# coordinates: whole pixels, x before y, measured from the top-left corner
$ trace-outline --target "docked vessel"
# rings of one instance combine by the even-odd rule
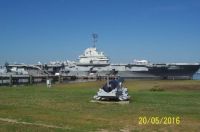
[[[193,75],[199,70],[200,64],[198,63],[151,63],[146,60],[135,60],[131,63],[127,64],[114,64],[110,63],[110,59],[104,53],[99,51],[96,47],[97,35],[93,33],[93,46],[85,50],[83,54],[78,57],[78,61],[71,61],[55,62],[51,62],[47,64],[43,64],[39,63],[35,65],[27,65],[23,64],[19,65],[13,64],[15,65],[7,65],[6,73],[5,70],[1,70],[1,75],[2,73],[6,74],[8,72],[12,72],[12,74],[16,74],[43,75],[47,74],[50,75],[61,75],[75,77],[105,77],[109,74],[110,75],[119,76],[124,78],[141,79],[192,79]]]
[[[94,42],[94,46],[85,50],[83,54],[79,56],[78,60],[80,61],[76,62],[72,62],[68,61],[68,62],[65,66],[65,71],[69,71],[66,73],[70,76],[84,77],[85,76],[105,76],[108,74],[114,74],[114,75],[126,78],[145,79],[192,79],[193,74],[197,72],[200,66],[200,64],[198,63],[151,63],[146,60],[134,60],[133,63],[127,64],[111,64],[109,59],[103,52],[99,52],[96,47],[95,44],[97,35],[93,35]]]
[[[165,63],[159,64],[149,63],[148,61],[144,60],[136,60],[132,63],[128,64],[110,64],[109,61],[108,57],[107,57],[101,52],[99,53],[96,48],[89,48],[85,50],[84,54],[79,57],[79,62],[71,62],[73,63],[68,62],[68,63],[65,67],[65,71],[68,71],[67,75],[72,76],[82,77],[87,76],[105,76],[110,73],[114,74],[118,76],[126,78],[145,79],[192,79],[193,74],[197,72],[200,66],[200,64],[198,63]],[[90,54],[87,54],[89,50]]]

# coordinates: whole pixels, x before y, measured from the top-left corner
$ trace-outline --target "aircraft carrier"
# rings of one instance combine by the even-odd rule
[[[107,57],[102,53],[104,52],[98,52],[96,48],[97,47],[92,47],[86,49],[83,55],[79,56],[79,61],[77,62],[72,62],[68,61],[68,62],[64,69],[67,74],[71,76],[105,76],[108,74],[112,74],[116,76],[125,77],[123,78],[144,79],[192,79],[193,74],[197,72],[200,66],[200,64],[198,63],[151,63],[146,60],[134,60],[133,63],[127,64],[110,64],[109,61],[108,57]]]
[[[135,60],[131,63],[127,64],[114,64],[110,63],[110,59],[102,52],[98,51],[96,47],[97,34],[93,34],[93,46],[85,50],[83,54],[78,57],[78,61],[71,61],[55,62],[51,62],[47,64],[43,64],[39,63],[34,65],[16,64],[11,65],[7,64],[0,74],[17,74],[40,75],[61,75],[80,78],[89,77],[104,77],[108,75],[119,76],[124,78],[141,79],[192,79],[193,75],[197,72],[200,67],[200,63],[151,63],[146,60]]]
[[[110,59],[102,52],[98,51],[96,47],[97,35],[93,33],[93,47],[88,48],[85,50],[83,54],[78,57],[78,62],[66,61],[68,62],[62,63],[65,68],[63,69],[64,73],[70,76],[84,77],[93,76],[105,76],[109,74],[126,78],[141,79],[192,79],[193,75],[197,72],[200,66],[200,64],[198,63],[151,63],[146,60],[134,60],[132,63],[128,64],[112,64],[110,63]]]

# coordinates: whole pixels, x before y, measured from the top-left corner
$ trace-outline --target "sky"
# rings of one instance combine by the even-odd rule
[[[97,48],[105,53],[110,58],[112,63],[129,63],[136,59],[145,59],[155,63],[172,62],[200,62],[200,0],[0,0],[0,64],[4,64],[5,62],[14,63],[26,63],[31,64],[39,62],[46,63],[50,61],[63,60],[76,60],[80,54],[82,54],[85,49],[92,46],[92,33],[97,33],[98,37]]]

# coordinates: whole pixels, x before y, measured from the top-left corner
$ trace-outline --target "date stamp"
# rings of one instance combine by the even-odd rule
[[[149,116],[151,117],[144,116],[140,116],[138,119],[138,124],[141,125],[178,125],[181,123],[181,119],[179,116],[173,117],[175,116],[165,116],[161,117],[157,116]]]

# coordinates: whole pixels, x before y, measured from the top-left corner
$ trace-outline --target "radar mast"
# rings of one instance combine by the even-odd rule
[[[93,40],[93,47],[96,48],[96,44],[98,36],[96,33],[94,33],[92,34]]]

